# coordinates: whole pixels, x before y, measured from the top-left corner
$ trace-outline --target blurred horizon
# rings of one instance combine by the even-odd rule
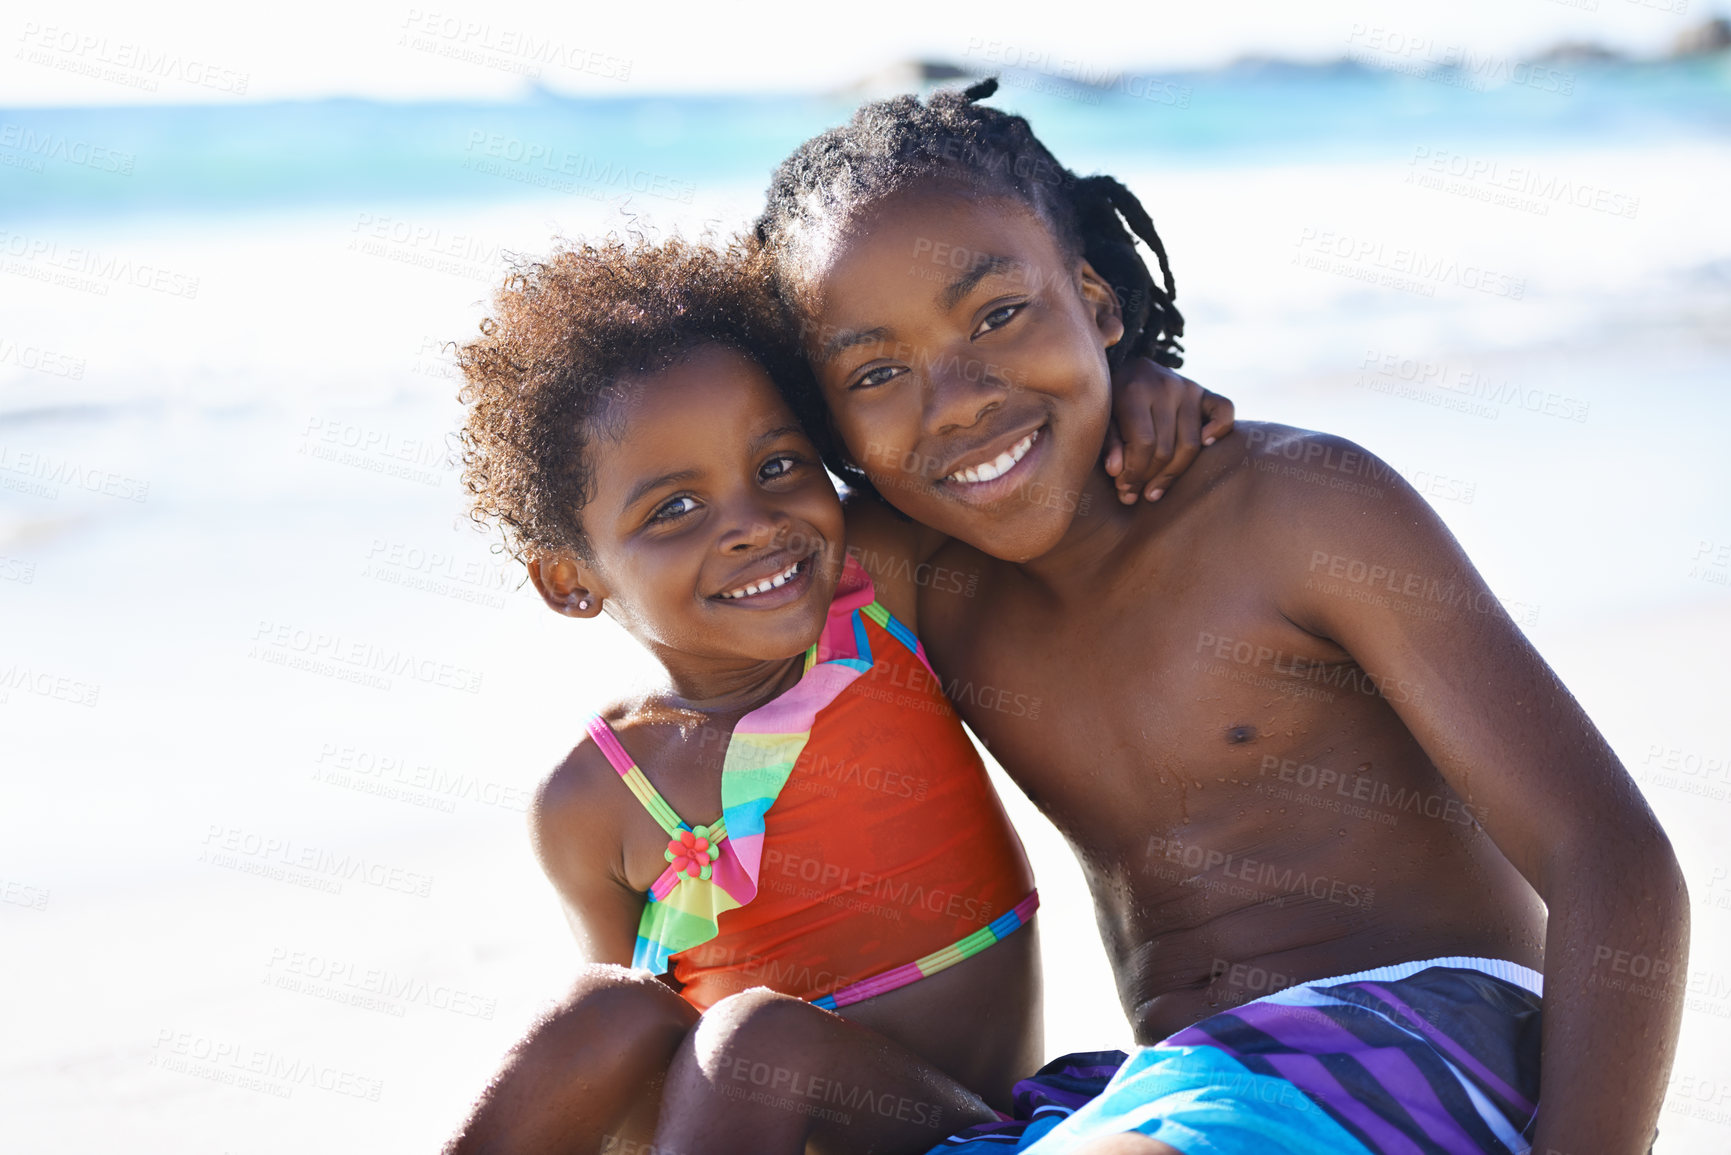
[[[0,109],[0,208],[12,224],[366,203],[506,203],[562,194],[656,217],[692,203],[700,187],[758,185],[796,142],[846,119],[860,96],[839,93],[778,96],[753,93],[602,96],[534,90],[510,100],[387,101],[349,97],[199,104]],[[1244,64],[1202,71],[1115,75],[1108,84],[1023,69],[1001,69],[995,104],[1032,117],[1060,155],[1077,171],[1103,170],[1126,156],[1175,168],[1403,158],[1419,140],[1428,148],[1515,147],[1541,154],[1567,149],[1711,139],[1731,128],[1731,51],[1648,62],[1586,57],[1519,66],[1487,58],[1396,67],[1354,59],[1324,65]],[[930,65],[899,78],[922,92],[962,81]]]
[[[16,17],[12,67],[0,74],[0,108],[337,99],[400,101],[513,100],[535,90],[561,95],[785,94],[840,95],[871,93],[924,65],[981,75],[1010,68],[1066,79],[1211,72],[1260,61],[1323,67],[1369,50],[1391,65],[1438,64],[1463,57],[1512,63],[1584,58],[1661,59],[1723,40],[1731,3],[1694,0],[1465,0],[1445,8],[1371,0],[1318,0],[1298,10],[1274,0],[1242,0],[1231,24],[1184,20],[1133,0],[1096,0],[1083,19],[1055,8],[1019,14],[1014,32],[911,0],[887,0],[842,33],[812,24],[809,9],[790,3],[761,5],[754,21],[689,0],[663,0],[652,23],[638,10],[607,9],[580,13],[531,0],[477,7],[359,6],[334,0],[309,0],[267,31],[224,28],[214,0],[181,0],[143,14],[117,0],[77,0]]]

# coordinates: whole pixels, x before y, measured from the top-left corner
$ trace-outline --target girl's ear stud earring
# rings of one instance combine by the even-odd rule
[[[578,607],[580,611],[586,611],[589,607],[590,603],[588,598],[579,599]]]

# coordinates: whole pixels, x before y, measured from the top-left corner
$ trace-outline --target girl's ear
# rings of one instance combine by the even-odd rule
[[[1121,340],[1125,331],[1121,308],[1116,294],[1108,282],[1085,259],[1081,262],[1078,279],[1079,287],[1085,306],[1091,309],[1096,327],[1102,336],[1105,347],[1111,347]]]
[[[605,593],[590,567],[570,555],[557,554],[531,557],[527,562],[530,579],[548,607],[563,615],[579,618],[591,618],[600,614]]]

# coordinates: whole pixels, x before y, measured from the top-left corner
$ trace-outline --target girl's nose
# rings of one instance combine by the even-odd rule
[[[730,504],[726,512],[727,522],[718,546],[724,552],[747,552],[771,544],[785,531],[787,523],[784,515],[754,499],[742,499]]]

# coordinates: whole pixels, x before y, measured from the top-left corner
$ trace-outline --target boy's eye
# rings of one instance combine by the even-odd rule
[[[800,464],[800,460],[797,456],[789,454],[780,454],[766,461],[760,471],[760,479],[765,480],[771,480],[791,474]]]
[[[850,388],[856,389],[877,387],[884,384],[891,380],[902,371],[898,367],[890,366],[883,366],[869,371],[858,377]]]
[[[983,318],[979,327],[975,332],[975,336],[1001,328],[1022,309],[1023,304],[1018,303],[998,307],[990,312]]]
[[[682,495],[671,499],[657,507],[650,517],[650,522],[663,522],[676,519],[695,510],[697,506],[696,500],[689,496]]]

